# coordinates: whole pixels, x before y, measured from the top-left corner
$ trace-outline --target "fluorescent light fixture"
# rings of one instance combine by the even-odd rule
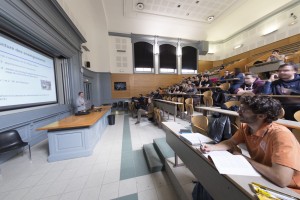
[[[238,44],[240,45],[236,45],[233,49],[237,49],[242,47],[244,45],[242,44]]]
[[[264,36],[265,36],[273,33],[277,31],[279,29],[275,28],[277,29],[270,29],[266,31],[264,31],[266,32],[261,35]]]

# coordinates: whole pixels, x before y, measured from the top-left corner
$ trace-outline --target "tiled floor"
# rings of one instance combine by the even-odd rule
[[[32,163],[29,162],[26,151],[25,156],[19,155],[8,161],[0,165],[2,175],[0,177],[0,200],[91,200],[98,199],[103,200],[110,199],[133,200],[137,199],[142,200],[176,200],[177,198],[168,178],[165,172],[159,172],[151,174],[148,172],[140,175],[136,172],[128,178],[121,178],[122,170],[126,154],[122,152],[124,147],[125,131],[129,131],[130,137],[131,149],[127,153],[131,150],[133,157],[141,150],[143,144],[151,143],[154,138],[166,137],[164,131],[158,128],[144,118],[138,126],[134,124],[136,119],[122,115],[116,115],[116,124],[112,126],[107,127],[103,136],[96,146],[92,156],[50,163],[47,162],[48,150],[48,144],[46,140],[32,148]],[[129,127],[124,127],[124,123],[129,123]],[[133,158],[134,162],[140,159],[138,154],[136,160]],[[186,122],[183,122],[186,126],[190,125]],[[138,166],[137,162],[134,166]]]

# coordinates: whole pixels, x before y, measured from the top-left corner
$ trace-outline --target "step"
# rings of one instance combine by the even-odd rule
[[[158,138],[153,140],[154,144],[154,146],[160,158],[164,165],[165,163],[165,159],[172,157],[174,157],[174,152],[171,147],[167,144],[166,139],[167,138]]]
[[[162,170],[163,168],[163,164],[160,159],[154,147],[153,143],[149,143],[151,144],[147,144],[143,145],[143,150],[148,167],[151,173],[157,172]]]

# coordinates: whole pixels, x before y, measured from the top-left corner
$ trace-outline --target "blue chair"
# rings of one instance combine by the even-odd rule
[[[31,153],[30,144],[27,142],[23,142],[17,130],[9,130],[0,133],[0,154],[15,150],[21,148],[23,148],[23,151],[25,146],[28,146],[29,150],[29,158],[31,161]]]

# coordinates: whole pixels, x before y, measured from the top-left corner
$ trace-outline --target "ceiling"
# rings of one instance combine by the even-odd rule
[[[108,32],[144,34],[195,40],[223,41],[261,21],[289,7],[298,2],[298,0],[209,0],[102,0],[105,12]],[[211,16],[215,18],[211,21],[206,20]]]

